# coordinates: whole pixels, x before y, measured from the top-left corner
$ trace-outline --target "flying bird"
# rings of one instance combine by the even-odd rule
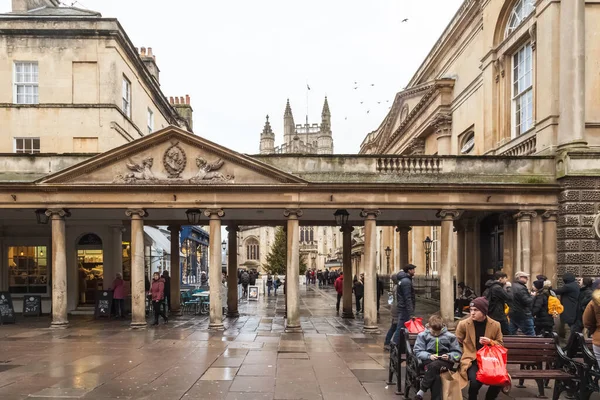
[[[363,104],[363,101],[361,101],[360,104]]]
[[[355,91],[358,87],[354,87]]]
[[[370,112],[370,110],[368,110],[367,113],[368,115]]]
[[[371,86],[374,86],[374,84],[371,84]]]
[[[408,18],[406,18],[401,21],[402,23],[407,22],[408,22]]]

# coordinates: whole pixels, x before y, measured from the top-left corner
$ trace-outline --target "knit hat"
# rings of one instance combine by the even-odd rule
[[[474,299],[473,299],[469,306],[476,308],[480,311],[486,316],[487,316],[488,312],[488,307],[489,305],[488,300],[484,297],[478,297]]]
[[[592,287],[593,290],[600,289],[600,279],[596,279],[593,284]]]
[[[533,282],[534,287],[539,290],[541,290],[542,289],[544,285],[544,281],[540,280],[537,280]]]

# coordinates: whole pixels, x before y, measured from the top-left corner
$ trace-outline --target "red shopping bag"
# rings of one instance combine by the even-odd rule
[[[476,380],[486,385],[503,386],[510,383],[510,378],[508,374],[506,365],[507,361],[507,350],[505,347],[498,345],[484,345],[477,353],[478,371],[476,375]]]
[[[416,334],[423,332],[425,328],[422,323],[422,318],[418,317],[420,318],[413,318],[405,323],[405,327],[406,327],[409,333]]]

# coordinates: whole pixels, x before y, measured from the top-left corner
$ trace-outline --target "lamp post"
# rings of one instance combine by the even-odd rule
[[[384,249],[386,257],[387,265],[387,272],[389,275],[390,271],[390,262],[391,248],[388,246]]]
[[[423,243],[424,245],[424,249],[426,260],[426,277],[428,277],[430,272],[430,258],[432,243],[432,241],[429,236],[427,236]]]

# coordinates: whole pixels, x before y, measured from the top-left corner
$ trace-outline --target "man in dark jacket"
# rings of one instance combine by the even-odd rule
[[[592,278],[587,277],[583,278],[582,285],[579,296],[578,300],[577,315],[576,320],[572,328],[572,331],[581,333],[583,330],[583,325],[582,320],[583,312],[591,300],[592,298],[593,289],[592,288],[593,282]]]
[[[511,287],[506,285],[508,280],[506,272],[497,271],[494,275],[494,279],[488,280],[485,285],[486,289],[482,295],[488,300],[489,306],[488,314],[491,318],[500,323],[503,336],[504,335],[509,335],[509,326],[506,314],[505,313],[505,305],[509,303],[511,299]]]
[[[397,297],[398,323],[396,332],[392,339],[392,343],[398,344],[400,335],[400,329],[404,327],[406,322],[407,322],[414,316],[415,308],[415,293],[412,282],[412,278],[415,273],[416,266],[408,263],[398,274]]]
[[[509,314],[510,320],[509,329],[511,335],[516,335],[519,329],[526,335],[531,336],[535,336],[534,324],[532,312],[533,299],[526,285],[529,278],[529,274],[521,271],[515,274],[515,280],[512,286],[512,300]]]
[[[250,276],[248,272],[244,270],[241,275],[241,282],[243,289],[243,297],[247,297],[248,291],[248,286],[250,282]]]
[[[579,284],[577,282],[574,274],[567,272],[563,276],[564,285],[561,287],[554,290],[555,294],[561,296],[561,303],[564,307],[564,311],[560,316],[561,326],[558,333],[563,337],[567,337],[564,328],[564,324],[568,325],[570,329],[575,323],[577,315],[577,307],[579,298],[580,290]]]
[[[384,292],[384,286],[383,281],[379,275],[380,274],[376,274],[376,278],[377,298],[377,313],[379,313],[380,307],[380,299]]]

